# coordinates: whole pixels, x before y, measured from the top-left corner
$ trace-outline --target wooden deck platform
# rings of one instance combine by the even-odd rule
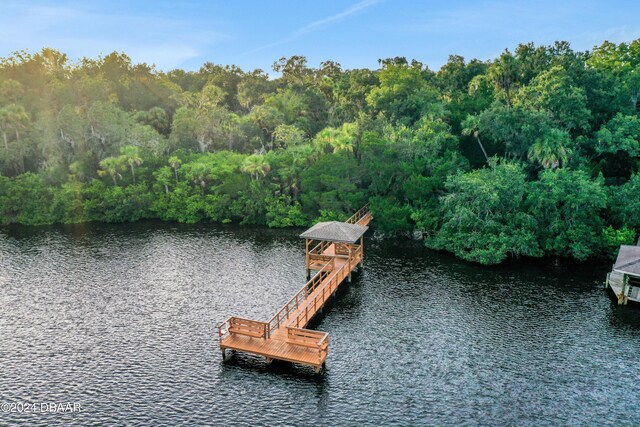
[[[306,263],[307,271],[318,271],[269,321],[263,322],[236,317],[232,317],[218,326],[219,343],[224,358],[227,350],[232,350],[249,353],[265,357],[268,362],[275,359],[312,366],[318,373],[328,356],[328,333],[305,329],[309,322],[319,311],[330,297],[346,279],[350,280],[352,272],[363,264],[363,240],[360,233],[359,242],[354,243],[323,241],[312,247],[308,238],[306,244]],[[372,219],[370,209],[366,206],[353,215],[346,223],[366,227]]]

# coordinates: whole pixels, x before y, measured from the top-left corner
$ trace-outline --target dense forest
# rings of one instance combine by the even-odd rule
[[[404,235],[422,239],[428,247],[449,251],[464,259],[492,265],[511,257],[564,256],[580,260],[610,255],[622,243],[633,242],[640,228],[640,118],[638,108],[640,89],[640,40],[619,44],[606,42],[588,52],[574,52],[565,41],[547,47],[524,43],[488,62],[454,56],[436,73],[420,62],[401,57],[379,60],[379,69],[346,69],[329,60],[312,69],[303,55],[280,59],[273,64],[277,79],[262,71],[206,63],[196,72],[177,70],[162,72],[146,64],[135,64],[122,53],[71,62],[65,54],[48,48],[34,54],[22,51],[0,61],[0,223],[41,224],[93,221],[122,222],[151,218],[189,223],[203,221],[266,225],[270,227],[305,226],[316,220],[342,219],[369,201],[375,216],[373,227],[381,235]]]

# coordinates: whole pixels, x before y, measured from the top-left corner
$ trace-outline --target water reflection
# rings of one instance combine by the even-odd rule
[[[615,328],[620,332],[630,332],[630,339],[637,338],[637,333],[640,329],[640,308],[638,305],[624,306],[620,306],[615,302],[611,300],[611,309],[609,317],[610,325]]]
[[[92,224],[60,227],[0,228],[0,401],[29,399],[82,402],[82,414],[34,417],[0,413],[0,424],[19,425],[209,425],[213,424],[254,425],[292,424],[381,425],[632,424],[636,418],[624,401],[640,393],[640,382],[632,369],[621,375],[620,370],[640,349],[640,310],[616,307],[606,296],[601,284],[609,265],[535,262],[508,263],[496,268],[481,268],[426,249],[413,242],[366,240],[365,270],[340,291],[311,326],[330,333],[330,351],[326,369],[320,376],[308,369],[239,354],[222,363],[214,325],[232,314],[266,320],[305,282],[303,245],[297,237],[299,230],[270,230],[230,226],[164,224],[145,222],[131,225]]]

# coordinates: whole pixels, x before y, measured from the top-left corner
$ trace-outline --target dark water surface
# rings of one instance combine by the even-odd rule
[[[406,241],[366,240],[365,271],[343,290],[313,326],[329,333],[330,350],[326,371],[320,375],[282,363],[267,367],[261,359],[238,355],[223,365],[213,325],[233,314],[265,321],[304,284],[303,243],[297,239],[298,230],[280,231],[205,225],[189,226],[143,223],[132,225],[0,229],[0,402],[79,402],[82,411],[68,414],[24,414],[0,412],[0,425],[46,426],[51,425],[248,425],[636,425],[640,423],[640,311],[616,308],[601,287],[608,265],[553,266],[521,264],[489,269],[467,264]]]

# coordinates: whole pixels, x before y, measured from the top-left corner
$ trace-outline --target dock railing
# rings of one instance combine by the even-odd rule
[[[229,335],[235,334],[258,338],[268,338],[269,334],[269,323],[236,317],[230,317],[227,321],[218,325],[218,333],[221,341]]]
[[[229,320],[226,320],[226,321],[216,324],[216,328],[218,329],[218,336],[220,341],[229,336]]]
[[[291,327],[287,327],[287,342],[293,344],[315,349],[318,351],[318,360],[320,364],[325,359],[328,352],[328,333],[305,329]]]
[[[327,255],[309,254],[309,260],[308,269],[313,270],[320,270],[324,267],[329,263],[336,257],[332,255]]]
[[[321,285],[323,280],[335,269],[335,259],[331,258],[317,273],[272,317],[268,322],[269,335],[274,332],[283,325],[284,322],[293,314],[309,295],[313,293],[317,287]]]
[[[293,313],[304,303],[304,307],[287,326],[297,328],[306,325],[334,292],[345,277],[362,259],[362,246],[354,245],[350,247],[347,263],[339,271],[335,271],[335,256],[326,256],[328,262],[267,322],[262,322],[236,317],[231,317],[227,321],[217,325],[219,338],[222,340],[231,334],[235,334],[258,338],[270,338],[271,334],[283,326]],[[308,297],[322,285],[321,290],[312,298],[307,301]],[[326,278],[332,273],[333,277],[323,284]]]
[[[352,245],[341,243],[335,243],[335,253],[337,256],[341,256],[343,257],[348,256],[354,245]]]
[[[305,326],[336,290],[342,281],[362,259],[363,252],[362,247],[359,245],[354,247],[350,252],[347,263],[337,271],[335,271],[330,279],[324,283],[320,289],[313,298],[309,299],[302,307],[295,318],[291,319],[287,325],[289,327],[300,328]]]
[[[319,255],[323,254],[326,249],[331,245],[331,242],[327,241],[320,241],[316,246],[309,251],[309,254],[315,254]]]
[[[306,325],[322,306],[335,290],[337,288],[336,273],[329,281],[324,284],[320,292],[307,302],[295,318],[294,317],[287,326],[289,327],[300,328]]]
[[[351,224],[357,224],[360,220],[366,216],[371,214],[370,208],[370,204],[366,204],[348,219],[344,222]]]

